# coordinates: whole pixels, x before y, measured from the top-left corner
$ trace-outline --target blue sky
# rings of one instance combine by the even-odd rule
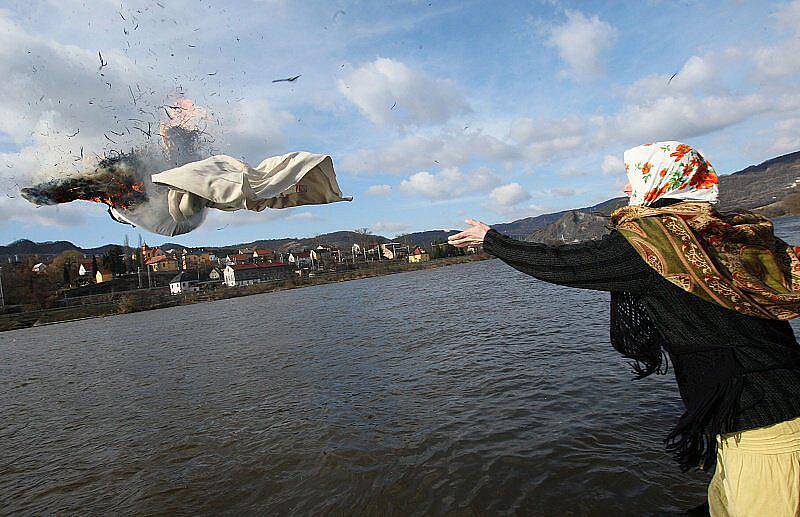
[[[433,0],[337,2],[241,1],[9,0],[0,11],[0,150],[0,225],[0,241],[67,239],[85,247],[135,237],[140,231],[110,221],[102,206],[84,203],[38,209],[18,198],[16,187],[74,170],[80,147],[97,154],[114,147],[101,135],[135,112],[128,87],[140,92],[139,105],[162,105],[178,87],[221,122],[214,128],[217,150],[256,164],[268,156],[300,149],[332,155],[343,192],[356,198],[353,202],[259,213],[212,214],[204,227],[174,239],[141,232],[150,243],[169,241],[190,245],[221,245],[264,238],[303,236],[364,227],[382,234],[461,226],[466,216],[492,223],[595,203],[616,195],[624,182],[621,158],[625,148],[654,140],[677,139],[697,146],[722,174],[800,148],[800,2],[621,2],[478,2]],[[272,79],[303,74],[295,83],[271,83]],[[99,71],[98,51],[109,64]]]

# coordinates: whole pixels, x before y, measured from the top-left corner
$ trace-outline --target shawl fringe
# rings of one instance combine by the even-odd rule
[[[686,411],[679,420],[676,426],[665,439],[666,449],[671,453],[683,472],[698,468],[706,471],[712,469],[716,462],[717,447],[716,436],[728,432],[733,428],[737,414],[737,405],[743,389],[744,381],[742,375],[734,375],[728,380],[718,384],[710,394],[691,411]]]

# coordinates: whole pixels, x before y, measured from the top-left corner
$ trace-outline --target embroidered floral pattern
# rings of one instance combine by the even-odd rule
[[[712,166],[695,150],[687,144],[670,141],[644,145],[625,151],[625,169],[632,187],[631,205],[649,205],[663,197],[696,201],[716,202],[718,194],[718,178]]]

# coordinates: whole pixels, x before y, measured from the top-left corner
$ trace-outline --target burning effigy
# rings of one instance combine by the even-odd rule
[[[187,99],[179,99],[174,106],[165,107],[167,118],[159,126],[160,146],[147,145],[128,151],[107,154],[90,167],[76,174],[67,174],[21,190],[22,197],[37,205],[55,205],[80,200],[102,203],[108,206],[109,215],[118,222],[134,225],[165,236],[173,236],[190,232],[201,225],[210,209],[229,211],[244,210],[258,211],[352,200],[342,196],[330,156],[305,152],[294,152],[266,159],[254,167],[227,155],[218,154],[203,158],[206,141],[203,123],[205,112]]]

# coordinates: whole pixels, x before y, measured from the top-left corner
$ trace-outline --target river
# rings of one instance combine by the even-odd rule
[[[682,411],[672,373],[633,382],[629,368],[608,342],[608,294],[545,285],[494,260],[180,307],[0,333],[0,513],[57,514],[484,515],[648,515],[687,509],[703,501],[708,475],[680,472],[663,448],[662,439]],[[781,232],[799,235],[800,221],[782,220]]]

